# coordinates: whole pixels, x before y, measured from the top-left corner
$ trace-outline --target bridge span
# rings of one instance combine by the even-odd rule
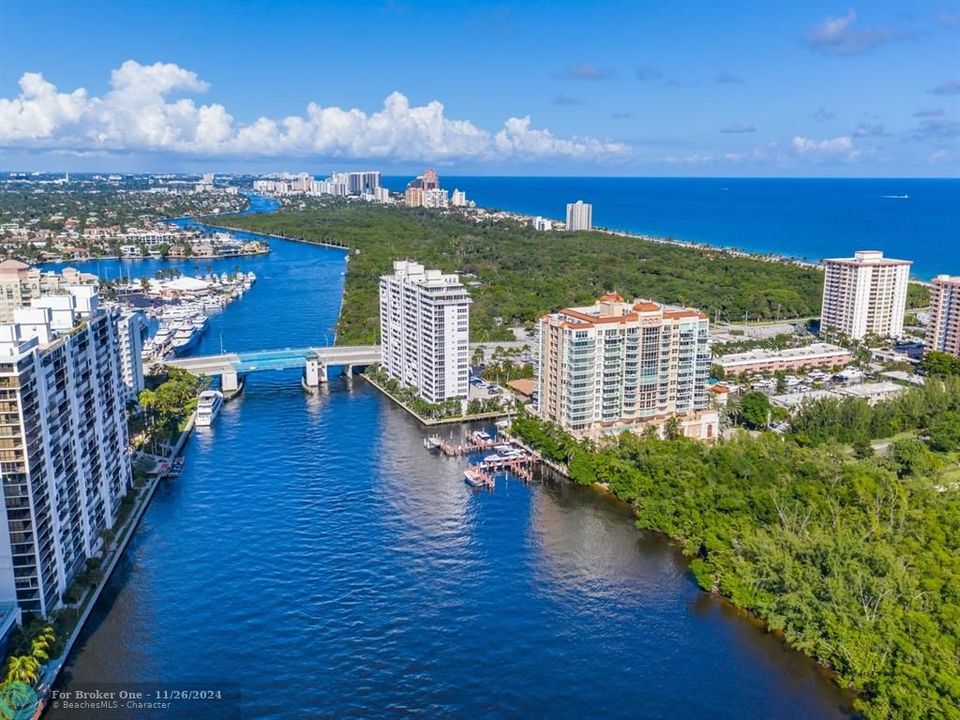
[[[233,391],[238,388],[240,375],[251,372],[302,368],[304,372],[304,383],[309,387],[317,387],[328,380],[328,368],[332,366],[343,367],[348,374],[352,374],[354,368],[368,366],[379,362],[381,357],[380,345],[367,346],[334,346],[311,348],[292,348],[232,353],[165,360],[163,364],[179,368],[196,375],[217,376],[221,377],[221,386],[224,391]]]
[[[239,378],[243,373],[303,368],[303,382],[307,387],[315,388],[328,380],[328,368],[341,366],[348,375],[353,373],[354,368],[367,366],[381,362],[381,349],[379,345],[363,346],[330,346],[265,350],[171,359],[163,361],[165,365],[182,369],[192,374],[221,377],[221,388],[226,392],[236,391],[239,386]],[[529,343],[521,341],[471,343],[471,352],[481,349],[489,353],[497,348],[510,349],[522,349],[531,347]]]

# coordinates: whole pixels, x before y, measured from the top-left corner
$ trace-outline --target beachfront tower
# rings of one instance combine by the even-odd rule
[[[588,231],[592,229],[592,205],[579,200],[577,202],[567,204],[566,219],[566,229],[569,231]]]
[[[960,357],[960,277],[953,277],[946,275],[940,275],[934,279],[931,285],[931,296],[929,310],[929,318],[925,338],[925,352],[935,351],[948,353],[956,357]]]
[[[885,258],[881,251],[858,251],[853,258],[839,258],[824,260],[825,274],[821,321],[821,334],[838,333],[854,340],[861,340],[868,336],[897,338],[902,335],[911,261]]]

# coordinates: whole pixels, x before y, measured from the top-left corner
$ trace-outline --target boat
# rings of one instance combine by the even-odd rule
[[[182,457],[177,457],[172,463],[167,470],[166,475],[167,478],[177,478],[181,474],[184,462]]]
[[[442,446],[443,442],[439,435],[432,435],[424,439],[424,447],[431,451],[440,450]]]
[[[195,424],[198,427],[210,427],[217,416],[223,403],[223,395],[220,391],[214,390],[205,390],[199,394]]]
[[[193,324],[188,321],[184,321],[173,326],[173,335],[171,343],[173,352],[178,353],[184,352],[194,346],[199,338],[199,334]]]
[[[493,488],[495,484],[493,478],[487,475],[479,468],[469,467],[464,472],[464,477],[467,483],[473,487],[478,488]]]

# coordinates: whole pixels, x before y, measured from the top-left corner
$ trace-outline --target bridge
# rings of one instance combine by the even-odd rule
[[[343,367],[347,375],[352,375],[354,368],[368,366],[380,362],[382,348],[378,345],[363,346],[334,346],[276,349],[180,358],[162,361],[165,365],[182,369],[192,374],[221,377],[221,387],[226,393],[238,390],[240,375],[252,372],[303,368],[303,384],[309,388],[317,388],[320,384],[328,381],[328,367]],[[481,348],[486,354],[498,348],[509,349],[530,348],[530,343],[522,341],[505,341],[500,342],[474,343],[470,345],[471,353]]]

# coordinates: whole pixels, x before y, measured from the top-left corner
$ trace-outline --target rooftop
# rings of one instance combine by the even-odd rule
[[[806,346],[781,350],[761,349],[756,349],[738,353],[732,353],[721,356],[720,361],[724,363],[751,362],[771,360],[797,360],[810,359],[825,356],[852,356],[851,352],[839,346],[827,343],[814,343]]]

